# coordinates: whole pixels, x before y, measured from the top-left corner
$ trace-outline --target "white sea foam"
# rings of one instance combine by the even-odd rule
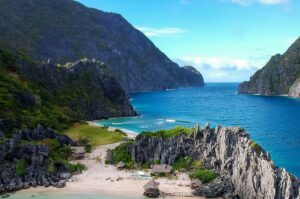
[[[175,123],[177,121],[173,119],[166,119],[166,122],[173,123]]]

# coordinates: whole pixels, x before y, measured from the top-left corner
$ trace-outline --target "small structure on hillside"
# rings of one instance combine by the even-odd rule
[[[160,193],[159,188],[159,183],[157,182],[152,179],[143,186],[144,190],[144,196],[150,197],[151,198],[155,198],[159,197]]]
[[[85,156],[85,148],[83,147],[71,147],[72,153],[72,159],[83,159]]]
[[[125,168],[125,166],[126,166],[124,162],[120,161],[116,166],[118,170],[119,169],[120,170]]]
[[[152,173],[151,174],[156,176],[158,175],[165,174],[163,175],[170,174],[172,170],[172,166],[170,166],[166,164],[156,164],[158,165],[153,165],[152,169]]]

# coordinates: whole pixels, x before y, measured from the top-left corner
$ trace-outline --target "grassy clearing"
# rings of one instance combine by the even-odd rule
[[[79,140],[81,138],[88,139],[93,146],[97,146],[101,145],[110,144],[122,141],[126,136],[126,134],[120,131],[109,131],[105,128],[99,127],[94,127],[87,124],[75,124],[74,126],[66,130],[65,133],[67,135],[71,138],[75,140]]]

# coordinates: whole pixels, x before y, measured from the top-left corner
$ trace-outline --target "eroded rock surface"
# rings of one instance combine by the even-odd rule
[[[202,130],[196,129],[192,135],[182,135],[169,138],[140,136],[137,139],[130,148],[133,160],[140,164],[148,163],[150,164],[155,160],[159,160],[160,163],[173,164],[175,160],[181,157],[190,156],[197,160],[201,160],[207,168],[214,169],[224,180],[229,179],[234,188],[233,193],[229,196],[219,191],[224,197],[229,198],[256,199],[300,199],[300,188],[299,181],[292,175],[288,173],[283,169],[276,167],[272,161],[269,154],[264,151],[260,146],[252,141],[248,133],[237,127],[224,127],[218,126],[215,130],[207,126]],[[203,195],[209,194],[209,189],[213,189],[208,184],[197,191]]]

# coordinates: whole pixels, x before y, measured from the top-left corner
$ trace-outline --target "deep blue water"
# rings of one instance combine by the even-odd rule
[[[247,95],[238,95],[237,92],[238,83],[209,83],[203,88],[189,88],[157,92],[151,92],[135,93],[130,95],[133,105],[140,115],[139,117],[129,118],[117,118],[99,122],[113,127],[126,129],[134,131],[138,133],[142,131],[150,130],[165,129],[180,125],[188,126],[192,126],[198,123],[203,126],[207,121],[213,126],[220,124],[226,126],[240,126],[246,129],[255,141],[261,144],[266,150],[270,152],[274,161],[278,166],[287,168],[287,170],[300,178],[300,99],[296,99],[285,97],[270,97]]]

